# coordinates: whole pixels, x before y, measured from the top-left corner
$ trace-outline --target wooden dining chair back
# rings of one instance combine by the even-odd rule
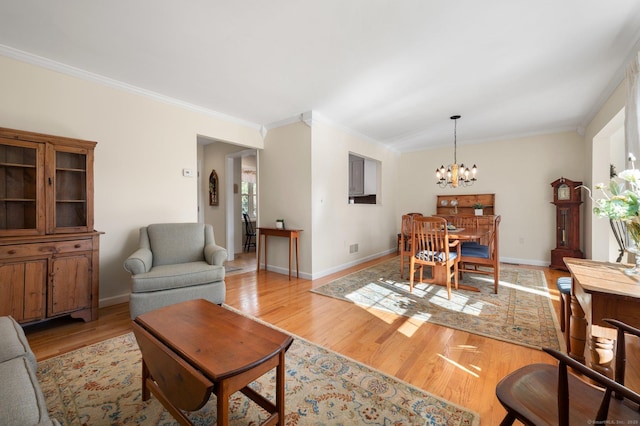
[[[256,248],[256,232],[250,219],[247,213],[243,213],[243,218],[245,226],[245,232],[244,251],[249,251],[252,247]]]
[[[478,242],[466,243],[461,246],[460,273],[472,273],[488,275],[492,275],[494,279],[494,293],[498,294],[500,268],[499,253],[499,227],[501,220],[501,215],[492,215],[486,216],[478,217],[478,229],[487,229],[486,234]]]
[[[508,412],[500,425],[511,425],[517,420],[526,425],[559,425],[618,424],[638,424],[640,420],[640,395],[624,385],[625,357],[625,332],[640,337],[640,330],[614,320],[604,320],[618,329],[618,337],[616,343],[616,380],[612,380],[557,350],[547,348],[543,350],[558,360],[558,365],[544,364],[534,364],[523,367],[504,377],[496,386],[496,396]],[[568,371],[569,368],[593,382],[596,386],[586,382],[580,377]]]
[[[405,260],[413,254],[411,242],[411,237],[414,217],[419,217],[423,215],[420,213],[408,213],[402,216],[401,227],[400,233],[398,235],[398,249],[400,256],[400,274],[401,280],[404,276]]]
[[[415,251],[410,258],[410,291],[413,292],[415,272],[418,268],[420,273],[419,279],[420,283],[424,282],[424,268],[431,267],[431,278],[427,282],[446,285],[448,298],[451,299],[451,289],[452,279],[454,280],[455,288],[458,289],[458,262],[460,258],[460,248],[459,241],[450,240],[445,219],[438,217],[415,217],[413,221],[413,227],[411,243]],[[438,282],[439,277],[444,277],[445,282]]]
[[[474,229],[478,227],[478,220],[479,216],[471,215],[457,215],[447,218],[449,224],[453,225],[457,228],[469,229],[470,228]]]

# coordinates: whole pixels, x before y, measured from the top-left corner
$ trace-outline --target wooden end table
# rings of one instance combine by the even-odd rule
[[[284,375],[285,353],[293,341],[292,337],[262,324],[205,300],[199,299],[175,304],[142,314],[133,321],[132,327],[142,354],[142,386],[143,400],[148,400],[151,391],[181,425],[192,425],[183,411],[195,411],[206,405],[212,392],[217,396],[217,425],[227,425],[229,418],[229,397],[238,390],[271,414],[261,425],[284,424]],[[274,404],[246,385],[265,374],[276,367],[276,400]]]

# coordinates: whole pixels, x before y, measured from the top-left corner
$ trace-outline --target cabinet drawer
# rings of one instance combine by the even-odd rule
[[[92,240],[89,239],[85,240],[59,241],[55,242],[4,246],[0,247],[0,259],[7,259],[27,257],[49,255],[92,250]]]

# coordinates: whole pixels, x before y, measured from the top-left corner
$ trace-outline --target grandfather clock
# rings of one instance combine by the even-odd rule
[[[557,269],[568,270],[563,260],[564,257],[583,258],[583,254],[580,249],[580,222],[581,188],[578,188],[583,182],[577,182],[561,177],[550,184],[553,188],[554,200],[552,203],[556,206],[556,248],[551,251],[551,261],[550,268]]]

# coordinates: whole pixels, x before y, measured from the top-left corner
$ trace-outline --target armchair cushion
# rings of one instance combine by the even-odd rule
[[[195,262],[204,260],[205,232],[205,225],[194,223],[178,223],[174,224],[152,224],[147,227],[148,238],[151,251],[153,254],[153,266]]]
[[[223,266],[213,266],[204,261],[193,262],[170,265],[162,265],[153,267],[152,271],[132,276],[134,293],[157,291],[200,285],[224,280],[225,271]]]

